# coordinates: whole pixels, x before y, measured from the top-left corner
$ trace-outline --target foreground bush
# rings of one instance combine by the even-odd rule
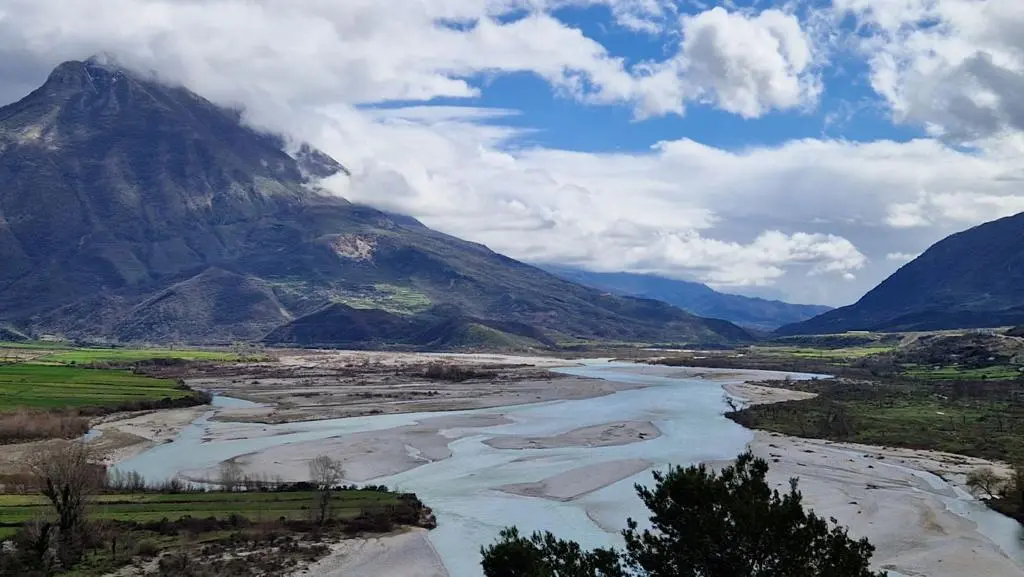
[[[608,549],[585,551],[576,543],[559,539],[549,532],[524,538],[514,528],[503,531],[498,542],[482,550],[485,577],[781,577],[884,577],[868,568],[874,548],[866,539],[852,540],[846,530],[805,510],[794,479],[787,494],[772,490],[766,482],[768,464],[748,452],[740,456],[735,464],[715,474],[702,465],[656,473],[653,490],[637,485],[637,492],[651,513],[651,529],[640,531],[638,524],[630,518],[623,533],[627,545],[624,552]]]

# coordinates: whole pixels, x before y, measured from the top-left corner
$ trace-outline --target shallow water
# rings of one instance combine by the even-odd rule
[[[624,373],[622,368],[636,366],[594,361],[586,366],[560,370],[569,374],[648,384],[648,388],[622,392],[599,398],[470,411],[376,416],[276,425],[209,422],[209,413],[185,429],[173,443],[158,446],[118,466],[123,470],[136,470],[151,479],[167,478],[183,471],[205,468],[232,457],[288,443],[321,439],[349,433],[387,429],[412,424],[434,416],[466,414],[504,414],[514,423],[474,430],[477,434],[450,443],[453,457],[392,476],[371,481],[413,492],[435,510],[439,525],[429,536],[453,577],[480,577],[479,548],[493,541],[501,527],[516,525],[525,533],[548,528],[587,547],[621,545],[619,533],[627,517],[644,520],[646,511],[635,494],[634,483],[651,481],[649,470],[569,502],[515,496],[497,490],[507,484],[533,482],[587,465],[626,459],[646,459],[655,468],[731,458],[744,450],[753,433],[721,416],[726,407],[721,382]],[[553,435],[588,426],[631,420],[653,422],[663,433],[656,439],[618,447],[511,450],[493,449],[481,442],[495,435]],[[951,491],[950,509],[975,521],[1015,558],[1024,559],[1019,541],[1007,536],[1007,519]],[[238,440],[203,442],[208,431],[227,426]],[[674,374],[670,368],[652,368],[653,373]]]

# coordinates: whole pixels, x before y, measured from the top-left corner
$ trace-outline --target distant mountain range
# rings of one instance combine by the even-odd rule
[[[976,328],[1024,324],[1024,213],[980,225],[945,238],[904,266],[854,304],[831,311],[809,320],[783,327],[777,332],[781,335],[838,333],[853,330],[888,331],[918,331],[963,328]]]
[[[317,346],[397,346],[423,348],[526,347],[597,341],[719,344],[750,340],[748,332],[726,321],[700,318],[663,302],[612,295],[576,284],[473,244],[429,229],[413,219],[349,203],[318,188],[319,179],[347,171],[339,162],[308,146],[290,147],[276,135],[260,133],[242,124],[240,112],[221,108],[184,88],[174,87],[99,61],[71,61],[58,66],[43,85],[19,102],[0,108],[0,323],[10,334],[55,335],[88,340],[219,343],[243,340]]]
[[[660,300],[699,316],[723,319],[743,326],[764,330],[773,330],[783,325],[808,319],[832,309],[828,306],[791,304],[780,301],[749,297],[719,292],[701,283],[677,280],[654,275],[626,273],[597,273],[569,267],[550,265],[539,265],[544,269],[563,278],[615,294]]]

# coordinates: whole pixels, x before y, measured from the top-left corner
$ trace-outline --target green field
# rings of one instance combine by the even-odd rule
[[[239,360],[239,355],[235,353],[226,351],[210,351],[186,349],[177,350],[173,349],[102,349],[82,348],[53,353],[39,358],[40,362],[51,362],[68,364],[113,363],[129,363],[157,359],[171,359],[232,362]]]
[[[95,406],[114,406],[137,401],[157,401],[165,398],[178,399],[194,395],[193,391],[180,389],[174,380],[152,378],[121,370],[96,370],[57,365],[23,363],[10,365],[0,365],[0,412],[9,411],[20,407],[42,409]]]
[[[873,445],[935,450],[1009,462],[1020,462],[1024,457],[1024,422],[1019,405],[996,401],[944,401],[924,394],[908,396],[887,395],[880,392],[875,397],[835,399],[826,394],[813,399],[788,403],[750,407],[729,417],[746,426],[800,437],[819,438]]]
[[[274,521],[282,518],[292,520],[310,520],[315,496],[313,492],[302,491],[298,492],[258,492],[101,495],[92,499],[89,515],[92,520],[118,520],[144,523],[163,520],[176,521],[186,517],[227,519],[236,514],[254,522]],[[52,513],[49,503],[40,496],[28,495],[0,495],[0,523],[7,528],[38,518],[45,518]],[[395,504],[399,501],[394,493],[361,491],[337,491],[331,503],[333,517],[337,519],[353,518],[368,507]]]
[[[333,299],[354,308],[371,309],[380,309],[399,314],[415,314],[429,309],[432,303],[428,296],[413,289],[390,284],[374,284],[372,289],[357,293],[350,293],[340,294]]]
[[[1020,378],[1023,374],[1018,367],[1006,365],[999,365],[989,367],[968,369],[956,366],[926,367],[914,366],[908,366],[904,368],[903,374],[910,377],[933,380],[955,380],[959,379],[968,380],[1007,380]]]

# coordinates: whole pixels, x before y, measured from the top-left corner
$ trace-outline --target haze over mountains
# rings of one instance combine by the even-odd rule
[[[723,293],[715,290],[702,283],[671,279],[655,275],[616,272],[612,273],[599,273],[564,266],[542,265],[544,269],[566,279],[621,295],[655,299],[668,303],[700,316],[724,319],[740,325],[763,330],[772,330],[784,325],[805,320],[830,310],[829,306],[793,304],[780,301]]]
[[[854,304],[833,310],[812,319],[782,327],[777,333],[783,335],[836,333],[854,330],[889,331],[917,331],[962,328],[991,327],[1024,324],[1024,213],[987,223],[947,237],[904,266]]]
[[[700,318],[658,301],[613,296],[566,281],[473,244],[429,229],[413,219],[354,204],[316,189],[317,179],[346,171],[339,162],[305,145],[288,154],[284,140],[243,126],[239,112],[220,108],[184,88],[167,86],[121,68],[94,60],[67,62],[56,68],[44,85],[22,100],[0,109],[0,321],[34,334],[55,333],[73,338],[160,342],[227,342],[243,339],[306,345],[399,345],[436,348],[483,345],[526,346],[594,340],[666,343],[724,343],[750,339],[749,333],[727,321]]]

